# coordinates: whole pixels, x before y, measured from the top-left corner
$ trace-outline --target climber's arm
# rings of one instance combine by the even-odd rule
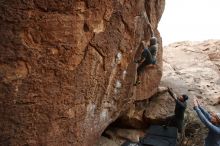
[[[173,92],[171,88],[168,87],[168,92],[175,101],[176,103],[177,104],[184,108],[186,107],[186,104],[185,103],[180,101],[177,97],[177,95]]]
[[[177,96],[173,91],[172,89],[168,87],[168,92],[172,98],[176,101],[177,101]]]
[[[142,54],[141,57],[139,60],[135,60],[135,63],[142,63],[144,60],[144,58]]]
[[[217,134],[220,134],[220,128],[210,122],[207,118],[203,113],[201,110],[202,109],[197,106],[194,107],[194,108],[198,115],[201,121],[205,124],[208,129],[209,127],[209,131],[210,130],[213,132]]]
[[[203,114],[207,119],[210,119],[211,115],[202,107],[199,105],[198,106],[198,107]]]
[[[149,29],[150,27],[150,31],[151,37],[154,37],[154,33],[152,27],[152,26],[149,22],[148,24]]]

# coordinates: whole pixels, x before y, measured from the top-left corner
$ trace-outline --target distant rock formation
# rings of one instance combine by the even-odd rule
[[[204,145],[204,139],[206,136],[208,131],[204,124],[202,124],[200,120],[193,110],[192,105],[193,98],[198,98],[204,107],[210,111],[220,111],[220,48],[220,40],[206,40],[208,41],[196,42],[191,42],[187,41],[174,43],[164,47],[164,54],[163,58],[164,62],[163,70],[162,84],[172,87],[178,94],[187,93],[190,97],[188,103],[188,110],[187,114],[185,114],[189,117],[184,119],[186,120],[185,138],[182,145],[186,146],[197,145]],[[191,136],[195,134],[197,136]]]
[[[34,145],[57,146],[65,145],[84,146],[92,146],[107,126],[117,118],[122,111],[127,109],[134,101],[146,99],[155,93],[161,78],[162,72],[162,44],[159,32],[157,30],[157,26],[163,12],[165,3],[164,0],[149,1],[143,0],[136,1],[132,0],[125,1],[123,0],[116,1],[84,0],[80,1],[72,0],[30,0],[26,1],[20,0],[2,0],[0,4],[0,91],[0,145]],[[149,69],[143,77],[143,82],[136,89],[133,85],[135,78],[137,66],[133,63],[134,59],[138,57],[141,51],[139,47],[141,40],[149,41],[150,36],[150,32],[142,15],[143,12],[146,12],[156,35],[159,40],[158,64],[156,68]]]
[[[218,104],[220,97],[220,40],[208,40],[201,42],[179,42],[171,44],[164,48],[164,69],[162,82],[166,82],[164,83],[171,86],[177,87],[180,93],[188,92],[193,96],[202,99],[206,103],[210,105],[217,105],[214,107],[209,107],[214,110],[219,109]],[[179,83],[186,87],[185,91],[180,88]]]
[[[163,76],[161,82],[162,86],[168,86],[174,89],[175,92],[179,95],[184,94],[188,94],[190,97],[188,104],[189,112],[193,114],[191,101],[192,101],[194,97],[199,98],[203,104],[205,106],[209,109],[219,112],[220,110],[220,103],[219,105],[220,97],[220,40],[208,40],[201,42],[193,42],[187,41],[174,43],[164,47],[164,51],[163,60],[164,60],[163,67]],[[168,116],[173,114],[175,104],[171,98],[167,98],[168,94],[163,94],[151,100],[145,111],[145,118],[146,118],[153,122],[163,120]],[[153,113],[150,112],[154,109]]]

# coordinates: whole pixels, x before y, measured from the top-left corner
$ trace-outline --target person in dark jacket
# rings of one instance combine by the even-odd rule
[[[208,135],[205,140],[205,146],[220,146],[220,113],[208,113],[205,109],[201,107],[197,99],[194,99],[194,110],[195,110],[197,114],[200,119],[209,130]]]
[[[138,60],[134,62],[140,64],[137,69],[137,77],[136,81],[134,85],[137,86],[139,83],[140,85],[140,76],[142,72],[144,72],[146,66],[151,65],[149,64],[155,65],[156,63],[156,56],[158,47],[157,42],[157,38],[155,37],[151,37],[150,41],[150,45],[149,48],[145,48],[144,43],[144,42],[143,40],[141,44],[144,49],[142,53],[141,54],[141,58]]]
[[[185,101],[187,101],[189,97],[188,96],[184,94],[178,97],[177,96],[170,87],[169,89],[168,87],[168,92],[175,101],[176,103],[175,108],[175,112],[174,116],[171,117],[169,121],[173,123],[170,124],[178,128],[178,132],[181,133],[182,131],[182,130],[184,123],[184,114],[187,106],[187,102]]]

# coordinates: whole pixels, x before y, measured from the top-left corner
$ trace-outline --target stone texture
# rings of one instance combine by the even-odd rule
[[[114,141],[118,144],[121,145],[126,141],[128,140],[134,142],[139,142],[139,139],[145,135],[145,131],[143,129],[139,130],[141,129],[130,129],[114,127],[109,127],[104,133],[105,136]]]
[[[88,146],[95,144],[98,138],[107,126],[118,117],[121,111],[127,109],[134,101],[149,98],[154,92],[159,83],[161,77],[162,57],[162,47],[160,35],[157,30],[157,26],[163,11],[165,3],[164,0],[149,1],[139,0],[117,1],[81,0],[31,0],[27,1],[19,0],[1,0],[0,5],[0,108],[0,145],[34,145],[57,146],[63,145]],[[144,83],[136,89],[133,85],[135,79],[136,67],[133,61],[140,54],[141,50],[138,46],[142,40],[149,41],[150,35],[149,30],[142,15],[145,10],[151,22],[156,35],[159,39],[158,66],[145,72],[147,73],[143,77]]]
[[[101,136],[98,142],[95,146],[120,146],[120,144],[118,144],[112,140],[103,136]]]
[[[150,100],[149,104],[146,108],[144,114],[144,120],[149,124],[162,124],[166,123],[167,118],[173,115],[174,115],[175,103],[175,101],[170,97],[169,93],[165,92],[167,93],[161,94],[157,96],[151,97],[153,98]]]
[[[144,100],[140,101],[136,101],[130,109],[123,113],[123,114],[118,120],[117,118],[116,125],[117,125],[121,127],[126,127],[138,129],[145,129],[151,124],[158,124],[162,123],[163,124],[166,119],[170,116],[174,114],[175,103],[174,101],[167,92],[167,87],[159,87],[156,94],[155,94],[149,99]]]
[[[145,107],[141,106],[143,105],[147,105],[147,102],[145,101],[139,101],[139,102],[132,105],[129,109],[130,110],[125,111],[116,121],[117,125],[121,127],[128,128],[135,128],[137,129],[146,128],[147,125],[146,124],[143,120],[143,115],[145,108]],[[141,103],[141,105],[140,104],[137,103]]]

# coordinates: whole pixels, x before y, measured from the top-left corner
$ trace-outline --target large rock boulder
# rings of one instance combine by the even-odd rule
[[[168,118],[174,115],[175,103],[174,99],[171,98],[168,92],[165,93],[161,94],[153,97],[150,101],[148,106],[146,108],[143,117],[146,122],[144,123],[153,124],[164,124],[169,123]]]
[[[167,87],[159,87],[156,94],[155,94],[149,99],[144,100],[135,102],[130,109],[123,113],[122,116],[115,121],[115,125],[118,126],[126,128],[127,127],[129,128],[144,129],[148,127],[152,124],[164,124],[167,118],[173,115],[174,113],[175,103],[174,101],[167,91]]]
[[[50,146],[71,145],[78,145],[82,146],[93,145],[107,126],[118,117],[121,111],[127,109],[136,100],[140,100],[148,98],[155,92],[161,78],[162,56],[161,38],[157,30],[157,26],[163,11],[165,3],[164,0],[151,1],[141,0],[116,1],[84,0],[80,1],[72,0],[31,0],[27,1],[19,0],[0,1],[0,105],[0,141],[1,145],[46,145]],[[136,66],[133,62],[134,58],[138,57],[141,51],[139,47],[141,40],[149,41],[150,35],[150,31],[146,24],[145,16],[142,14],[146,12],[156,35],[159,39],[158,66],[147,71],[143,78],[142,84],[136,88],[133,87],[136,73]]]
[[[139,142],[139,139],[145,135],[145,130],[141,129],[142,130],[138,129],[132,129],[120,128],[112,127],[109,129],[108,127],[108,130],[104,132],[104,135],[110,139],[116,142],[120,145],[121,145],[127,140],[134,142]]]

